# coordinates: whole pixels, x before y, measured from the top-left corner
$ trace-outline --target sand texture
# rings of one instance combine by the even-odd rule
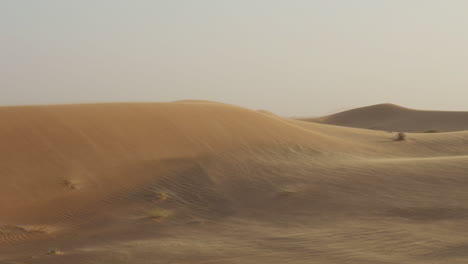
[[[426,129],[446,131],[467,129],[467,113],[417,111],[390,105],[382,105],[354,110],[308,122],[283,118],[266,111],[255,111],[235,106],[205,101],[181,101],[169,103],[131,103],[0,107],[0,264],[125,264],[179,263],[218,264],[332,263],[363,264],[410,264],[468,263],[468,132],[428,133],[408,133],[405,141],[395,141],[396,134],[387,131],[421,132]],[[370,130],[343,126],[380,129],[385,131]]]

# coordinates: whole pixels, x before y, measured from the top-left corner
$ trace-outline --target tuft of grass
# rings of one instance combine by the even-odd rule
[[[406,140],[407,136],[406,133],[402,132],[399,132],[397,135],[396,139],[394,140],[398,141],[402,141]]]
[[[169,198],[169,194],[165,192],[157,192],[155,193],[154,194],[154,201],[165,201]]]
[[[63,180],[63,184],[68,188],[72,190],[78,189],[78,186],[76,182],[72,180],[65,178]]]
[[[424,133],[438,133],[441,131],[434,129],[428,129],[430,130],[425,130]]]
[[[49,247],[48,252],[47,254],[54,255],[63,255],[63,250],[62,252],[59,248],[53,247],[54,248],[50,248]]]
[[[171,211],[170,210],[158,207],[156,207],[146,211],[148,217],[152,219],[161,220],[159,219],[164,219],[170,216],[171,215]]]

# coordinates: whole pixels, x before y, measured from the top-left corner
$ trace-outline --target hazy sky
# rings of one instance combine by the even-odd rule
[[[168,101],[184,99],[207,99],[240,105],[255,109],[267,109],[279,114],[291,116],[314,116],[353,107],[385,102],[390,102],[414,108],[468,110],[468,0],[212,0],[0,0],[0,105],[122,101]]]

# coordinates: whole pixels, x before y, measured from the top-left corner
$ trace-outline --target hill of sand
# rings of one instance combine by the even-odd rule
[[[420,133],[430,130],[436,130],[442,132],[448,132],[468,130],[468,112],[444,111],[434,111],[418,110],[406,108],[392,104],[379,104],[350,110],[318,118],[309,118],[301,120],[334,125],[368,129],[388,131],[400,131]]]
[[[173,103],[113,104],[1,107],[0,112],[0,258],[1,264],[124,263],[227,263],[354,263],[358,264],[395,263],[468,263],[467,227],[468,213],[468,132],[429,134],[408,134],[407,141],[394,141],[395,133],[342,127],[287,119],[271,114],[213,102],[182,101]],[[397,111],[410,111],[393,107]]]

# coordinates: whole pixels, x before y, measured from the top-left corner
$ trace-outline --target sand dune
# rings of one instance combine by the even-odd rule
[[[318,118],[310,118],[301,120],[335,125],[360,128],[389,131],[402,131],[420,133],[430,130],[436,130],[441,132],[458,131],[468,130],[468,112],[442,111],[430,111],[418,110],[406,108],[392,104],[379,104],[350,110]]]
[[[468,131],[430,134],[409,133],[406,141],[394,141],[395,133],[337,126],[283,118],[264,111],[256,111],[213,102],[182,101],[170,103],[112,104],[0,107],[0,140],[2,148],[0,159],[0,263],[272,263],[468,263],[467,222],[468,216]],[[418,127],[397,114],[404,112],[414,119],[431,114],[389,105],[373,107],[397,121],[377,124],[409,125],[403,129],[384,129],[414,131],[430,128],[446,131],[458,130],[455,120],[462,120],[465,114],[442,112],[452,123],[440,123],[438,113],[432,126],[416,122]],[[372,115],[364,108],[318,121],[356,119],[353,124],[360,127],[364,119],[383,120],[381,114]]]

